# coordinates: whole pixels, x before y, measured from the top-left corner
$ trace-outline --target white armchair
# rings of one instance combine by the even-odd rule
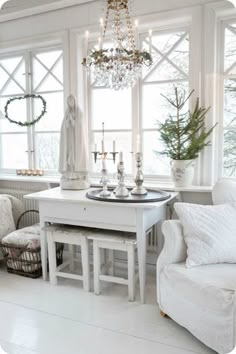
[[[175,321],[187,329],[200,340],[215,351],[221,354],[229,353],[235,347],[236,341],[236,264],[226,264],[206,265],[187,269],[185,263],[187,255],[187,250],[183,235],[182,224],[177,220],[164,221],[162,229],[165,239],[164,247],[157,263],[157,299],[163,316],[166,314]],[[226,194],[229,202],[236,201],[236,183],[231,181],[219,181],[213,192],[213,200],[216,204],[227,203]],[[230,193],[228,193],[230,187]]]

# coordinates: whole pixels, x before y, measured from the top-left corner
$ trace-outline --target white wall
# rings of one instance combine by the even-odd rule
[[[74,28],[81,28],[91,25],[97,24],[100,16],[102,7],[100,1],[92,1],[92,2],[70,7],[64,8],[60,10],[51,11],[46,13],[0,23],[0,43],[5,41],[17,39],[25,37],[59,31]],[[172,0],[168,0],[164,1],[160,0],[134,0],[133,12],[136,17],[148,14],[152,14],[165,11],[204,4],[212,2],[220,2],[221,0]],[[22,5],[23,9],[28,0],[18,0]],[[1,13],[0,18],[1,21],[1,16],[4,17],[4,12]],[[44,0],[43,3],[51,1],[48,0]],[[56,3],[60,3],[60,1],[53,1]],[[42,4],[41,0],[37,2]]]

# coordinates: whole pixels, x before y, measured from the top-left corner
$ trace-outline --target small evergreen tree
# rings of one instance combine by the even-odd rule
[[[164,123],[158,122],[160,137],[164,144],[164,150],[159,154],[165,155],[173,160],[189,160],[196,159],[205,146],[210,145],[209,137],[216,125],[214,125],[211,129],[207,130],[205,124],[205,117],[211,107],[206,109],[199,106],[199,99],[197,99],[193,112],[189,110],[183,114],[182,111],[186,103],[192,95],[194,91],[192,91],[187,97],[184,91],[183,95],[179,93],[176,86],[174,89],[174,98],[172,99],[162,95],[176,110],[176,115],[169,115],[169,116]]]

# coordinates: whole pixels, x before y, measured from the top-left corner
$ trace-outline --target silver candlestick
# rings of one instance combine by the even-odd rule
[[[137,171],[135,179],[136,186],[131,192],[132,195],[144,195],[148,194],[148,192],[143,186],[144,178],[142,170],[142,162],[143,158],[142,153],[137,153],[136,156],[136,161]]]
[[[125,185],[125,175],[124,170],[125,172],[124,166],[124,162],[122,161],[120,161],[118,165],[118,172],[119,182],[117,188],[115,189],[115,193],[116,197],[127,197],[129,196],[129,192]]]
[[[111,194],[108,189],[108,186],[109,180],[107,176],[108,172],[107,169],[103,169],[101,170],[102,176],[100,181],[101,185],[102,183],[103,189],[100,193],[99,195],[102,197],[107,197],[111,195]]]

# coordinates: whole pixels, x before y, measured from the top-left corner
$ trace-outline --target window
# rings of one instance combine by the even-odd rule
[[[59,132],[63,117],[64,107],[63,64],[63,54],[61,48],[55,48],[36,51],[30,51],[6,57],[0,57],[0,149],[1,153],[0,158],[0,170],[10,172],[16,169],[42,169],[48,172],[56,171],[58,167],[59,151]],[[20,127],[7,121],[4,116],[4,107],[8,99],[12,97],[22,96],[28,94],[39,94],[43,96],[47,103],[47,113],[38,123],[30,127]],[[41,101],[26,99],[28,100],[14,101],[9,107],[9,116],[16,120],[29,122],[40,114],[42,107]]]
[[[91,140],[94,146],[97,145],[98,151],[101,151],[100,143],[102,139],[102,125],[104,122],[105,130],[105,148],[106,152],[113,152],[113,141],[116,140],[116,151],[120,151],[123,150],[124,154],[126,173],[132,173],[132,126],[133,128],[132,119],[132,90],[128,89],[117,91],[98,86],[94,83],[93,73],[91,73],[89,88],[89,98],[90,128]],[[116,169],[116,165],[111,160],[107,160],[107,167],[110,173],[114,173]],[[95,164],[93,160],[91,166],[92,172],[98,172],[102,169],[100,163]],[[113,156],[109,153],[108,158],[109,159]],[[109,43],[105,43],[104,46],[109,46]],[[90,43],[91,47],[93,47],[94,43]]]
[[[103,121],[105,124],[105,139],[107,143],[107,151],[111,151],[112,147],[112,140],[116,138],[117,144],[117,151],[124,150],[125,154],[125,162],[126,172],[131,173],[135,173],[132,169],[132,140],[135,147],[138,131],[142,138],[142,147],[144,155],[144,174],[151,176],[166,176],[170,174],[169,160],[157,155],[155,151],[159,151],[162,149],[157,130],[157,121],[164,121],[170,112],[170,106],[161,94],[170,97],[174,92],[173,87],[174,85],[188,92],[189,88],[189,33],[185,30],[174,30],[164,32],[153,32],[152,45],[152,51],[154,63],[151,68],[144,69],[142,77],[137,87],[133,90],[114,91],[100,87],[95,86],[92,72],[89,85],[89,116],[91,137],[91,141],[98,146],[98,150],[102,150],[99,144],[102,138],[101,132]],[[142,47],[149,50],[149,37],[147,33],[140,36]],[[92,172],[98,172],[101,167],[99,163],[95,165],[92,161]],[[110,161],[108,167],[109,172],[115,172],[115,166]],[[139,111],[139,116],[134,113]]]
[[[143,141],[144,165],[144,172],[149,175],[169,175],[169,160],[156,154],[162,150],[162,147],[157,130],[157,121],[164,122],[170,113],[176,114],[170,111],[170,105],[163,96],[172,97],[174,91],[173,86],[177,87],[181,90],[188,92],[189,88],[189,34],[185,31],[175,31],[164,33],[154,32],[152,40],[152,54],[154,63],[151,68],[144,69],[141,84],[141,110],[140,114],[142,139]],[[142,44],[144,48],[148,50],[149,42],[149,37],[144,35],[142,38]]]
[[[232,23],[230,24],[226,24],[225,29],[224,36],[225,40],[224,59],[224,107],[223,132],[223,175],[229,177],[236,177],[236,24]]]

